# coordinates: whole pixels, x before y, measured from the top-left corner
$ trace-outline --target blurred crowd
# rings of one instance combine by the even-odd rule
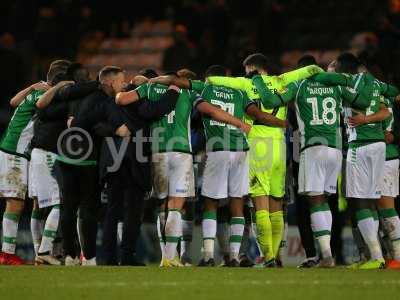
[[[44,78],[46,67],[51,60],[63,57],[80,60],[95,54],[104,40],[108,38],[125,38],[130,36],[134,25],[145,20],[170,20],[175,26],[174,39],[175,43],[164,52],[163,70],[176,70],[186,65],[199,74],[204,72],[206,65],[217,63],[223,63],[231,69],[232,74],[237,75],[241,72],[241,62],[248,54],[260,51],[269,55],[272,61],[284,63],[275,66],[276,72],[293,66],[300,54],[288,62],[281,59],[285,51],[299,51],[303,53],[309,50],[327,51],[333,48],[340,50],[350,49],[368,60],[370,68],[379,79],[381,73],[388,77],[380,79],[400,83],[400,77],[395,71],[400,63],[396,57],[400,49],[400,0],[334,1],[307,1],[307,5],[301,0],[268,1],[254,0],[245,2],[228,0],[190,1],[175,0],[171,1],[155,0],[138,4],[134,1],[116,1],[112,3],[90,0],[3,0],[0,4],[0,9],[4,15],[0,19],[0,63],[7,72],[0,75],[3,88],[0,104],[0,132],[10,115],[7,104],[10,97],[30,81]]]

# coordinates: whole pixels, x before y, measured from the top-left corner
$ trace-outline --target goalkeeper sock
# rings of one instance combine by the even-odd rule
[[[47,218],[44,229],[43,234],[42,240],[38,251],[39,255],[41,253],[51,252],[51,251],[53,247],[53,242],[56,237],[59,223],[60,215],[60,209],[59,205],[55,205],[52,209]]]
[[[239,255],[240,247],[243,235],[245,221],[244,217],[232,217],[230,223],[230,237],[229,241],[230,249],[230,259],[232,260],[234,259],[238,261],[239,259]]]
[[[40,210],[38,209],[33,209],[31,215],[30,226],[32,235],[32,239],[35,253],[37,255],[40,245],[44,226],[44,222],[42,214]]]
[[[375,260],[379,259],[383,259],[381,247],[379,242],[378,237],[377,227],[374,220],[372,212],[370,209],[361,209],[356,212],[356,216],[358,227],[362,236],[364,240],[367,245],[371,255],[371,259]]]
[[[214,258],[214,243],[216,235],[217,227],[216,215],[216,211],[206,211],[203,213],[202,228],[203,237],[204,259],[207,261],[212,258]]]
[[[165,258],[169,260],[173,260],[177,253],[177,245],[181,238],[182,234],[182,221],[181,212],[176,209],[169,209],[165,227],[165,237],[166,241],[165,250]]]
[[[260,211],[256,211],[256,217],[257,239],[265,259],[265,261],[269,261],[273,258],[272,235],[272,227],[270,218],[269,213],[267,210],[258,210]]]
[[[2,227],[3,233],[2,252],[4,252],[10,254],[15,254],[16,245],[16,241],[18,229],[18,224],[20,216],[19,214],[13,213],[4,212],[3,217]]]
[[[163,259],[165,256],[165,240],[163,234],[164,227],[165,223],[165,213],[164,211],[160,211],[158,215],[157,222],[157,232],[159,240],[161,253]]]
[[[388,235],[392,244],[393,252],[393,258],[398,261],[400,261],[400,220],[398,215],[395,209],[391,208],[392,209],[385,209],[379,210],[379,215],[381,216],[383,223],[384,228]]]
[[[330,245],[331,233],[331,220],[331,216],[329,206],[326,202],[322,204],[315,205],[310,208],[311,225],[313,233],[319,245],[323,258],[332,257],[331,249]]]
[[[193,224],[193,220],[187,220],[183,219],[182,222],[182,235],[181,244],[180,255],[181,257],[185,255],[190,258],[190,247],[192,240]]]
[[[272,238],[273,255],[274,259],[277,256],[281,243],[283,235],[284,225],[283,211],[278,211],[276,212],[270,213],[270,215]]]

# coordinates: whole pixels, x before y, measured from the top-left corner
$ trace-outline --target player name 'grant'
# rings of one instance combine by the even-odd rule
[[[233,100],[234,96],[234,94],[227,93],[223,92],[220,92],[216,91],[215,93],[217,97],[230,100]]]

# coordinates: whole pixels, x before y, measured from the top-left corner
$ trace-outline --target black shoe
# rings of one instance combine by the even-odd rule
[[[240,267],[246,268],[250,268],[254,266],[254,263],[246,256],[248,255],[242,255],[239,260]]]
[[[308,260],[307,260],[303,262],[298,266],[296,267],[299,268],[312,268],[317,267],[318,263],[316,260],[312,259]]]
[[[230,262],[230,258],[229,255],[223,255],[223,258],[221,264],[220,263],[219,267],[228,267]]]
[[[233,267],[235,268],[240,267],[240,263],[235,259],[232,259],[229,263],[228,267]]]
[[[121,260],[120,266],[137,266],[142,267],[146,266],[146,264],[136,259],[136,256],[133,256],[129,257],[122,257]]]
[[[283,268],[283,264],[281,260],[280,259],[276,259],[275,264],[276,262],[276,267],[279,268]]]
[[[215,262],[213,258],[208,259],[210,260],[205,261],[205,259],[203,259],[198,263],[198,267],[213,267],[215,266]]]

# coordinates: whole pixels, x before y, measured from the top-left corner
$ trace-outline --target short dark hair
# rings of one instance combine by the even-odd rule
[[[68,67],[71,65],[71,62],[67,60],[55,60],[50,64],[49,69],[47,73],[47,80],[50,85],[54,85],[61,81],[68,79],[66,75]]]
[[[80,63],[76,62],[74,62],[68,67],[66,75],[68,79],[68,80],[72,80],[76,82],[80,82],[83,80],[85,81],[90,79],[88,75],[89,75],[89,71]]]
[[[351,53],[345,52],[347,53],[342,53],[337,59],[336,71],[340,73],[345,73],[354,74],[358,73],[358,69],[360,65],[360,61],[359,60],[356,56]]]
[[[249,66],[253,66],[257,68],[258,69],[268,70],[270,67],[270,63],[267,57],[261,53],[255,53],[250,55],[243,61],[243,65],[244,67]]]
[[[304,55],[299,59],[297,63],[297,67],[299,67],[299,68],[317,64],[315,57],[311,55]]]
[[[144,69],[140,70],[138,74],[150,79],[150,78],[154,78],[159,76],[157,72],[153,69],[147,68],[148,69]]]
[[[116,66],[106,66],[102,68],[99,73],[99,80],[100,82],[106,77],[110,75],[116,75],[116,74],[124,72],[125,71],[121,68]]]
[[[58,59],[60,60],[56,60],[51,63],[49,69],[54,68],[52,67],[61,66],[59,67],[63,66],[66,67],[66,68],[72,64],[72,62],[68,60],[62,59]]]
[[[177,74],[180,78],[181,77],[193,80],[197,78],[197,74],[194,72],[186,68],[184,68],[179,70],[178,69]]]
[[[227,74],[227,69],[225,66],[219,65],[210,65],[212,66],[208,67],[205,73],[205,76],[206,78],[210,76],[226,76]]]

